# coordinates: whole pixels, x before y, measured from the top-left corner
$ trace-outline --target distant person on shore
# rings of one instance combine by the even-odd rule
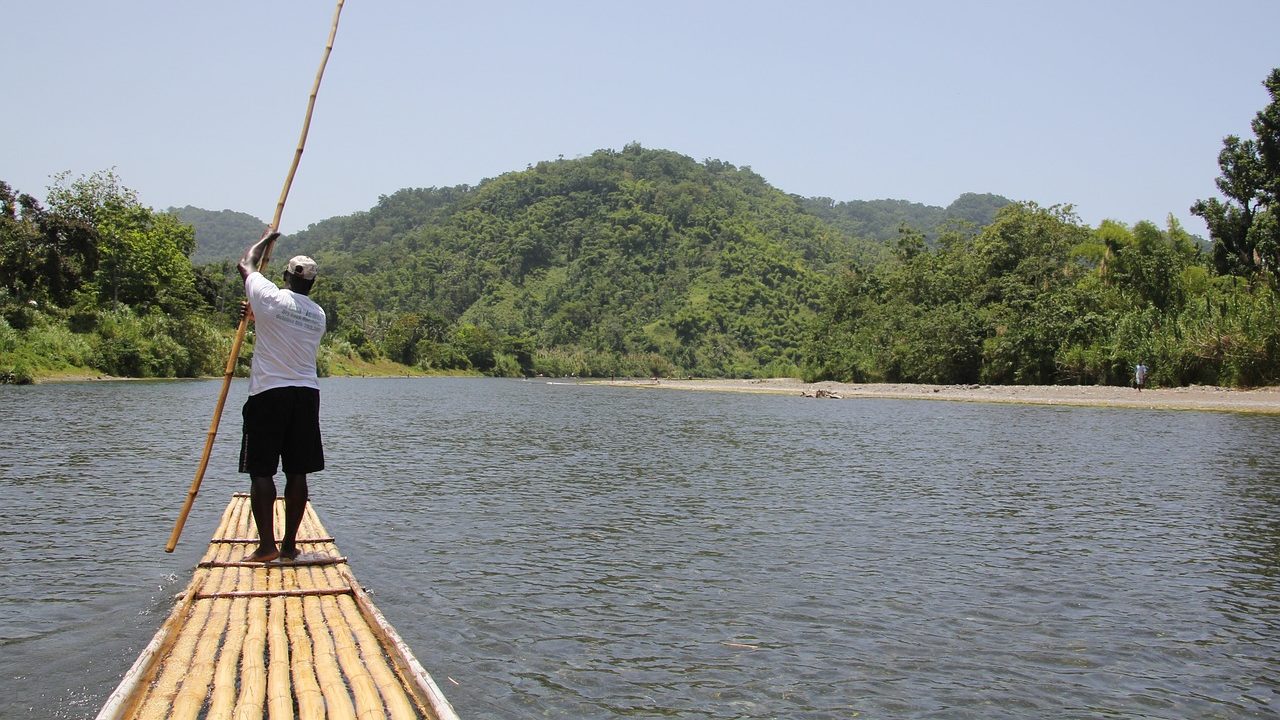
[[[255,323],[256,337],[249,381],[249,396],[243,408],[243,434],[238,471],[251,475],[250,504],[259,536],[259,546],[244,561],[269,562],[278,558],[297,559],[298,551],[295,542],[308,499],[307,474],[325,469],[319,421],[320,397],[315,358],[326,327],[326,314],[308,295],[317,276],[317,264],[309,257],[297,256],[288,261],[283,272],[284,290],[256,270],[266,250],[280,234],[268,232],[246,249],[237,266],[246,286],[247,312]],[[274,510],[277,494],[274,476],[281,461],[287,482],[285,489],[285,526],[282,541],[277,548],[274,530]]]
[[[1141,362],[1135,366],[1134,384],[1135,388],[1140,392],[1146,383],[1148,369],[1146,365]]]

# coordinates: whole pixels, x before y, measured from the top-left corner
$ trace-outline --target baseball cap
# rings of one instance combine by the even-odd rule
[[[287,270],[292,274],[307,280],[314,280],[317,274],[317,264],[313,259],[307,256],[298,255],[292,258],[288,261]]]

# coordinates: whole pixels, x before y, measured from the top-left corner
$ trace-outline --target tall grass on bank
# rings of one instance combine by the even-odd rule
[[[146,378],[197,377],[218,374],[230,345],[229,340],[209,320],[194,314],[181,318],[154,312],[140,317],[128,306],[82,313],[73,318],[39,312],[24,314],[23,329],[16,329],[7,318],[0,319],[0,382],[20,384],[34,382],[39,376],[80,370],[115,376]]]

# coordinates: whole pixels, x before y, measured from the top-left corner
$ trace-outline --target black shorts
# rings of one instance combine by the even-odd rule
[[[320,398],[318,389],[291,386],[271,389],[249,396],[243,408],[243,432],[238,471],[258,477],[269,477],[275,474],[281,460],[285,474],[302,474],[315,472],[325,469],[319,421],[319,408]]]

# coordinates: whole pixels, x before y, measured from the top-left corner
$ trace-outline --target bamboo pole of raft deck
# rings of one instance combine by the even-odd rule
[[[215,673],[215,662],[231,610],[230,603],[214,603],[211,607],[208,620],[201,630],[191,663],[186,667],[168,717],[174,720],[190,720],[197,717],[204,703]],[[224,572],[221,578],[221,587],[229,589],[235,585],[235,574]]]
[[[248,319],[247,313],[239,324],[225,368],[222,387],[207,434],[201,459],[183,505],[165,549],[170,554],[175,548],[198,491],[207,467],[239,353],[247,329]],[[286,200],[303,152],[316,100],[326,64],[331,53],[344,0],[337,0],[330,31],[324,52],[311,90],[298,144],[271,222],[267,233],[277,232]],[[264,271],[269,261],[273,243],[269,243],[264,250],[258,269]]]
[[[192,664],[199,635],[181,635],[165,661],[164,670],[156,684],[147,697],[146,706],[155,707],[165,710],[170,707],[176,697],[188,666]],[[210,603],[197,603],[187,621],[189,625],[201,627],[207,623],[211,608]],[[151,697],[160,698],[152,702]]]
[[[358,647],[362,658],[382,696],[389,716],[394,720],[413,720],[417,715],[405,692],[404,687],[394,670],[387,662],[383,648],[369,626],[360,609],[350,597],[344,597],[337,599],[339,604],[354,630]]]
[[[341,610],[340,603],[343,596],[334,596],[326,599],[324,606],[326,619],[333,633],[338,662],[346,677],[353,696],[358,717],[384,717],[383,706],[377,687],[364,664],[357,648],[353,630],[349,625]]]
[[[250,623],[243,645],[242,662],[240,673],[240,692],[237,698],[234,716],[238,718],[260,718],[266,691],[266,673],[264,659],[265,640],[267,620],[266,599],[254,599],[249,601]]]
[[[268,717],[272,720],[292,719],[293,698],[290,683],[290,669],[289,644],[285,620],[285,601],[283,597],[274,597],[269,600],[268,667],[268,690],[267,695]],[[273,590],[281,588],[281,573],[271,573],[270,586]]]
[[[215,671],[213,690],[210,696],[210,708],[207,715],[208,720],[224,720],[230,717],[236,696],[237,670],[245,635],[248,599],[244,598],[233,599],[226,640],[220,653]]]
[[[316,675],[322,691],[330,717],[339,720],[347,720],[355,717],[355,711],[338,667],[329,628],[324,622],[321,598],[314,596],[302,598],[305,622],[314,643],[314,654],[316,661]]]
[[[289,655],[292,674],[292,691],[297,702],[299,718],[318,718],[324,716],[324,701],[316,676],[312,642],[305,630],[305,621],[303,615],[302,598],[295,596],[285,598],[287,635],[289,640]],[[290,576],[289,585],[296,589],[298,585],[296,574]]]
[[[435,717],[441,720],[459,720],[456,712],[443,693],[409,649],[407,645],[370,599],[351,572],[350,567],[344,566],[332,570],[342,576],[353,589],[352,596],[353,600],[362,613],[372,624],[372,630],[387,647],[394,647],[399,651],[393,659],[395,670],[408,680],[426,701]]]

